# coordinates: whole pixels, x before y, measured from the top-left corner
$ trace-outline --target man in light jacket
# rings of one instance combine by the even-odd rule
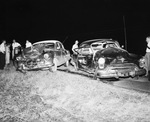
[[[14,56],[19,53],[17,52],[19,51],[18,48],[21,47],[20,43],[16,42],[14,38],[12,45],[12,59],[14,59]]]
[[[72,58],[70,63],[74,66],[75,70],[78,70],[78,68],[76,64],[77,62],[77,54],[75,50],[76,48],[77,50],[79,41],[77,40],[76,40],[72,47],[72,51],[73,53],[71,57],[72,57]]]
[[[147,45],[145,57],[146,61],[146,68],[145,66],[147,73],[146,71],[146,76],[149,76],[150,78],[150,37],[147,37],[146,39]],[[150,80],[150,79],[149,78],[149,80]]]
[[[3,70],[5,66],[5,47],[6,41],[4,39],[0,45],[0,70]]]
[[[30,41],[26,40],[26,48],[32,47],[32,43]]]

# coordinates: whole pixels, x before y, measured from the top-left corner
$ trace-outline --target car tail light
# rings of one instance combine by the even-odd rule
[[[104,69],[105,65],[105,58],[99,58],[98,61],[98,65],[99,69]]]

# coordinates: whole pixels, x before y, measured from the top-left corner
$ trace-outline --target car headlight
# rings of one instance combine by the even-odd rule
[[[98,61],[98,65],[99,69],[104,69],[105,67],[105,58],[99,58]]]
[[[44,54],[44,59],[48,60],[50,58],[48,54],[46,54],[48,53]]]
[[[139,60],[139,65],[141,68],[145,67],[145,65],[146,61],[144,57]]]

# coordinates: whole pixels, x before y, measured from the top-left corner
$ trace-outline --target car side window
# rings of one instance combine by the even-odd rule
[[[81,50],[81,54],[85,54],[85,55],[89,54],[93,53],[92,52],[91,48],[82,48]]]
[[[57,41],[56,45],[56,49],[59,50],[61,49],[61,47],[59,43]]]
[[[94,51],[95,50],[102,50],[103,48],[103,44],[99,43],[96,43],[91,45]]]
[[[104,43],[104,48],[111,47],[115,47],[117,46],[113,43],[106,43],[105,45]]]
[[[48,44],[47,45],[46,43],[45,48],[50,49],[54,49],[54,44],[52,43]]]
[[[61,43],[59,43],[60,49],[64,48],[63,47]]]

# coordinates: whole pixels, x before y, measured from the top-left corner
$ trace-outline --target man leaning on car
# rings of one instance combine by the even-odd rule
[[[78,60],[76,60],[77,56],[77,52],[74,50],[78,48],[78,43],[79,43],[77,39],[72,47],[72,51],[73,53],[71,63],[77,71],[77,67],[75,62]]]
[[[147,70],[146,77],[147,75],[150,82],[150,80],[150,36],[146,38],[147,45],[145,57],[146,61],[146,72]]]
[[[14,59],[15,55],[18,54],[19,50],[19,47],[21,47],[21,44],[15,41],[17,40],[13,39],[12,48],[12,59]]]

